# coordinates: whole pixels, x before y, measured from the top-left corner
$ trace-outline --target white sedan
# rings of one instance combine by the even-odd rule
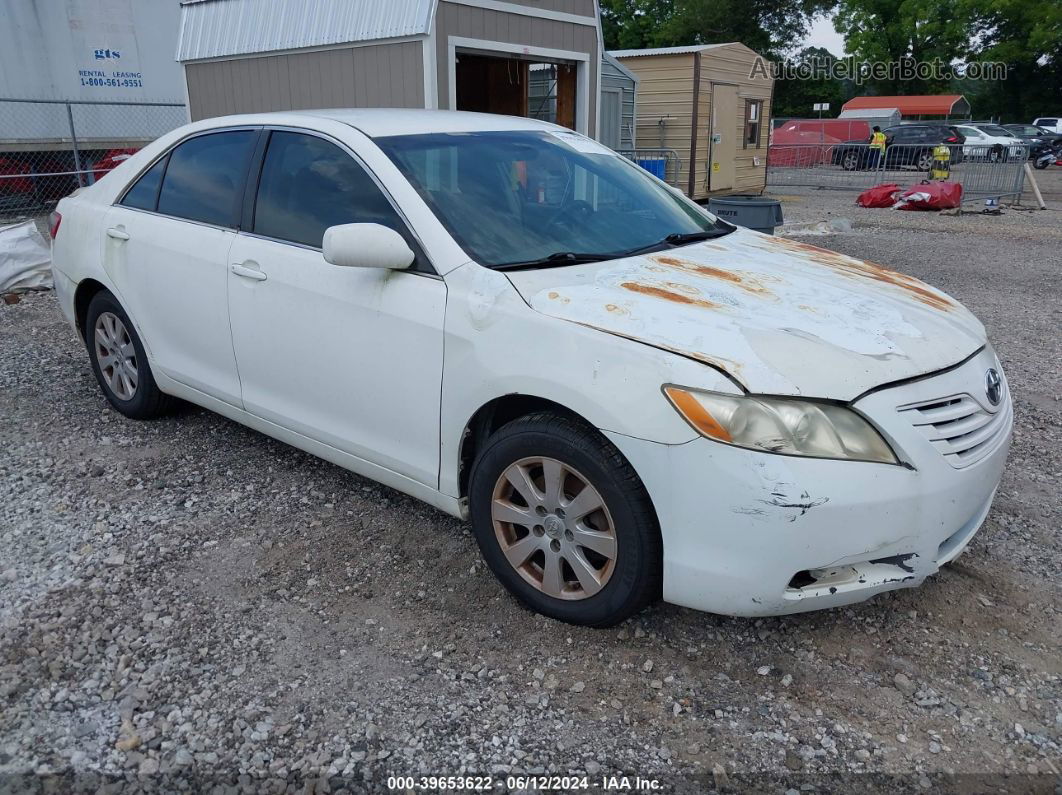
[[[1025,142],[1004,128],[998,125],[985,124],[983,125],[961,125],[956,128],[965,136],[963,154],[965,159],[995,162],[1021,156],[1025,153]]]
[[[1009,446],[1013,413],[1003,372],[979,321],[951,297],[911,277],[862,260],[725,224],[622,157],[579,134],[533,120],[452,111],[339,110],[221,117],[176,129],[130,158],[98,183],[61,202],[52,220],[55,281],[63,310],[84,341],[105,399],[128,418],[155,418],[180,397],[471,521],[483,555],[501,582],[530,607],[559,620],[596,626],[616,623],[656,598],[725,615],[769,615],[842,605],[921,582],[961,552],[988,514]]]

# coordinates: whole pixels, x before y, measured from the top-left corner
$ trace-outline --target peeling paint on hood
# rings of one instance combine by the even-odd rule
[[[910,276],[804,243],[740,229],[725,237],[675,249],[600,263],[506,273],[529,305],[539,312],[698,359],[725,371],[751,392],[849,400],[878,385],[930,373],[959,362],[985,344],[985,331],[977,319],[954,299]]]

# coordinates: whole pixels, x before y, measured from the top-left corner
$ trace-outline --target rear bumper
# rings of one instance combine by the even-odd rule
[[[984,384],[984,371],[995,359],[988,351],[952,373],[870,395],[856,405],[880,426],[908,466],[822,460],[756,453],[702,439],[671,446],[610,434],[610,438],[629,458],[648,489],[660,521],[664,546],[664,599],[670,602],[710,612],[743,616],[784,614],[855,603],[888,590],[917,586],[963,550],[986,518],[1002,473],[1010,439],[1009,394],[1001,407],[1000,428],[989,452],[970,465],[957,468],[896,407],[954,393],[959,385]]]

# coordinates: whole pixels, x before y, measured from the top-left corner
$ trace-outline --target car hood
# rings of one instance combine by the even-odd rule
[[[873,387],[934,372],[960,362],[985,344],[985,331],[977,319],[954,299],[910,276],[801,242],[740,229],[722,238],[666,251],[591,264],[506,273],[526,302],[536,311],[693,358],[721,369],[750,392],[851,400]]]

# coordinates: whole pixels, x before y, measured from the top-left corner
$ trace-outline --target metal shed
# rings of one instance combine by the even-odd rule
[[[613,51],[609,53],[638,77],[636,136],[640,148],[658,147],[675,152],[679,166],[667,177],[692,198],[701,200],[711,195],[740,192],[761,192],[765,184],[770,111],[773,86],[769,65],[758,54],[741,43],[734,42],[680,47]]]
[[[184,0],[177,58],[183,64],[191,118],[197,119],[234,113],[321,107],[389,107],[457,109],[531,116],[531,74],[548,70],[552,73],[547,119],[596,136],[602,49],[598,8],[595,0],[288,0]]]

